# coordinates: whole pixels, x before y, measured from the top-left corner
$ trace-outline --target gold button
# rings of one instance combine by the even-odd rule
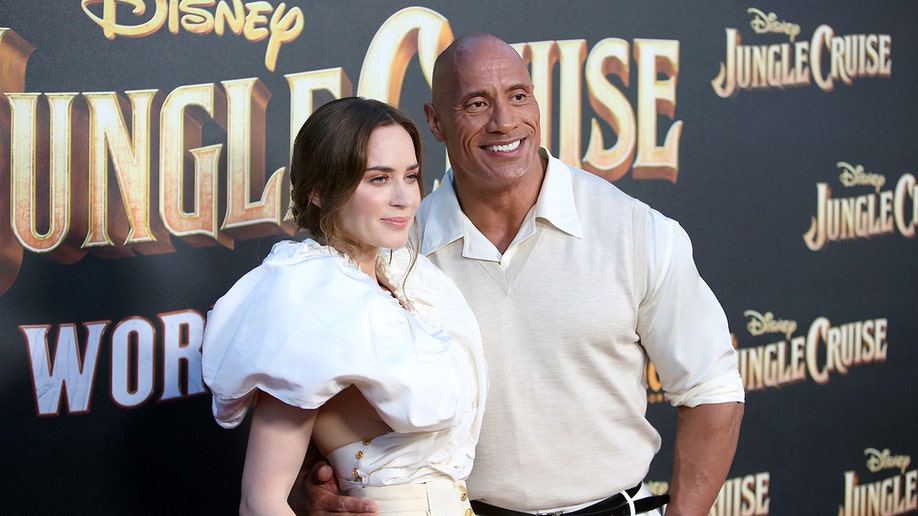
[[[473,513],[472,509],[466,509],[465,512],[465,516],[474,516],[474,511]]]
[[[460,498],[461,501],[465,501],[468,500],[467,490],[465,486],[459,486],[459,490],[461,495]]]
[[[356,467],[353,470],[354,480],[355,482],[361,480],[358,469]]]
[[[358,450],[360,451],[357,451],[356,456],[357,459],[361,459],[363,456],[364,455],[362,450]]]
[[[371,439],[367,438],[364,438],[362,441],[363,445],[367,446],[368,445],[371,443]]]

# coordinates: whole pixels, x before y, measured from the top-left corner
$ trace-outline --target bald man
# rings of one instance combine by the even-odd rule
[[[433,74],[432,101],[425,105],[425,118],[434,137],[446,145],[451,165],[437,190],[425,199],[418,214],[421,237],[420,249],[458,285],[478,318],[489,368],[490,393],[468,488],[475,512],[486,516],[660,514],[658,507],[668,502],[666,516],[707,515],[733,461],[744,405],[744,392],[723,309],[694,266],[690,240],[680,225],[596,176],[562,163],[541,147],[539,109],[528,70],[516,50],[491,34],[473,34],[454,41],[437,59]],[[646,360],[654,362],[669,401],[679,410],[670,496],[653,496],[642,483],[662,439],[646,418]],[[315,468],[309,491],[311,513],[376,511],[367,501],[337,496],[329,467]]]

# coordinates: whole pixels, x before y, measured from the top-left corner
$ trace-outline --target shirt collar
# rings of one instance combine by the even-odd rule
[[[421,254],[428,255],[461,238],[464,239],[462,256],[489,259],[496,258],[482,255],[497,253],[491,244],[492,253],[484,251],[482,240],[486,240],[461,210],[453,185],[454,176],[451,168],[445,174],[438,187],[426,197],[418,214],[422,238],[420,249]],[[529,228],[534,228],[535,219],[542,219],[558,229],[578,238],[582,238],[582,231],[574,200],[571,172],[567,165],[551,155],[545,148],[540,148],[540,155],[548,160],[548,166],[537,201],[528,215],[513,245],[525,239],[524,232]],[[496,260],[501,258],[498,252]]]
[[[550,154],[545,148],[540,148],[540,154],[548,160],[548,166],[540,194],[533,209],[534,218],[545,220],[558,229],[578,238],[582,238],[583,234],[574,198],[571,169],[565,164]]]
[[[420,254],[427,255],[438,250],[463,236],[466,223],[471,224],[461,210],[453,185],[453,173],[451,167],[446,172],[433,192],[425,197],[417,214],[421,235]]]

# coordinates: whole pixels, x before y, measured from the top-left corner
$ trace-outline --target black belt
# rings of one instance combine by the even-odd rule
[[[615,495],[589,506],[572,512],[540,513],[549,516],[628,516],[632,514],[626,498],[622,493],[616,493]],[[475,514],[483,516],[534,516],[531,514],[497,507],[472,499],[471,504]],[[669,502],[669,495],[658,495],[633,500],[636,515],[661,507]],[[625,491],[632,499],[641,488],[640,484]]]

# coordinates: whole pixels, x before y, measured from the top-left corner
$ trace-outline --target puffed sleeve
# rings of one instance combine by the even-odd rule
[[[213,413],[219,425],[230,428],[240,424],[259,389],[292,406],[313,410],[349,385],[356,385],[388,425],[398,432],[439,430],[454,424],[458,404],[457,368],[441,355],[447,354],[449,338],[444,332],[426,331],[395,300],[383,292],[373,280],[338,256],[315,254],[315,246],[288,242],[277,244],[264,263],[244,276],[217,302],[208,314],[202,353],[203,378],[213,394]]]

